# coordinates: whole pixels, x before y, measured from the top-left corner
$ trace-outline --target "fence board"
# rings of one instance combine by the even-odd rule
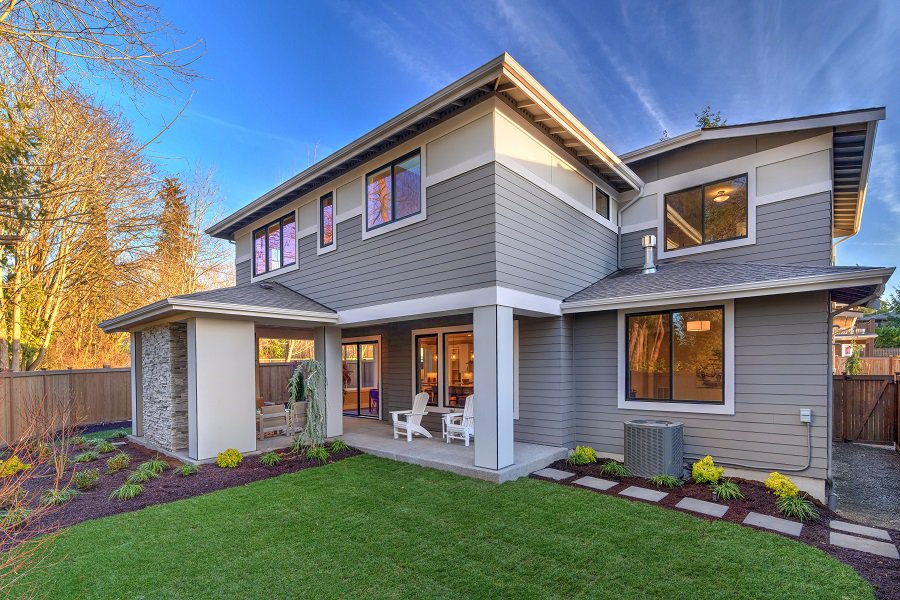
[[[892,375],[900,373],[900,357],[896,356],[887,356],[883,357],[861,357],[860,360],[861,365],[860,374],[865,375]],[[834,374],[841,374],[845,371],[846,358],[840,357],[834,357]]]
[[[263,363],[259,365],[259,393],[264,402],[282,403],[286,403],[288,400],[287,388],[288,382],[295,368],[297,363]]]
[[[900,438],[900,419],[898,403],[899,390],[896,377],[887,375],[837,376],[833,377],[833,428],[833,440],[838,441],[854,441],[888,443],[897,443]]]

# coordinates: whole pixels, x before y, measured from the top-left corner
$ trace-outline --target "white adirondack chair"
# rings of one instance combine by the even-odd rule
[[[468,395],[465,400],[464,409],[462,413],[451,413],[443,415],[445,436],[448,444],[454,439],[463,439],[465,446],[469,446],[469,439],[474,436],[474,395]]]
[[[418,394],[414,397],[412,410],[396,411],[389,411],[392,417],[393,425],[394,438],[398,439],[400,432],[405,430],[407,441],[412,441],[414,433],[429,438],[433,436],[421,424],[422,417],[427,414],[426,406],[428,401],[429,396],[427,392],[423,392]]]

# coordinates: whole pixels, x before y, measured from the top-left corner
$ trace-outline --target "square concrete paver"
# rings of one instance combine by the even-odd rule
[[[589,476],[586,476],[574,481],[574,484],[598,490],[605,491],[619,484],[617,482]]]
[[[830,523],[830,528],[853,534],[859,535],[891,541],[891,538],[888,532],[884,530],[850,523],[837,520],[832,520]]]
[[[833,531],[830,533],[829,542],[833,545],[895,559],[900,559],[897,548],[891,543],[872,540],[853,536]]]
[[[558,481],[565,480],[575,475],[572,473],[561,470],[547,467],[534,472],[533,474],[538,476],[552,479]]]
[[[667,493],[653,490],[636,486],[631,486],[618,493],[621,495],[653,502],[658,502],[667,496]]]
[[[791,521],[785,519],[769,516],[754,512],[750,512],[742,523],[763,528],[794,536],[799,536],[802,530],[802,523]]]
[[[709,516],[720,518],[728,511],[728,506],[711,502],[690,498],[684,498],[676,504],[676,507]]]

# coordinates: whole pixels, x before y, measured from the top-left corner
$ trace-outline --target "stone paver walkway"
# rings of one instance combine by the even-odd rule
[[[617,482],[589,476],[586,476],[574,481],[574,484],[603,491],[609,490],[619,484]]]
[[[728,506],[692,498],[684,498],[676,504],[676,507],[698,513],[719,518],[725,515],[728,510]]]
[[[802,530],[802,524],[797,522],[761,514],[762,513],[750,512],[742,523],[763,528],[798,537]]]
[[[837,520],[830,521],[830,528],[847,533],[875,538],[887,541],[891,541],[890,535],[886,530],[849,523]]]
[[[567,479],[575,475],[569,472],[547,467],[534,472],[533,474],[538,476],[560,481]]]
[[[621,495],[653,502],[658,502],[667,496],[667,493],[653,490],[636,486],[631,486],[618,493]]]
[[[895,545],[891,543],[858,537],[834,531],[830,531],[829,544],[851,549],[856,550],[894,559],[900,559],[900,555]]]

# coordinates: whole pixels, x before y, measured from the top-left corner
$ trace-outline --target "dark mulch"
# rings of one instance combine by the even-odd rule
[[[837,514],[821,503],[810,498],[815,503],[820,516],[820,522],[805,523],[800,537],[785,536],[814,546],[856,569],[859,574],[872,584],[878,600],[900,600],[900,560],[889,559],[870,554],[829,545],[829,521],[835,519],[853,522]],[[754,512],[784,518],[776,509],[774,496],[761,483],[737,478],[729,478],[739,485],[746,499],[728,502],[729,510],[722,519],[740,525],[749,512]],[[710,485],[687,482],[682,486],[674,489],[656,488],[645,479],[636,477],[627,477],[616,480],[621,483],[607,491],[590,490],[603,494],[615,496],[630,485],[659,490],[669,493],[664,499],[655,504],[676,510],[675,505],[683,498],[689,497],[707,501],[713,501]],[[616,479],[601,474],[600,469],[605,460],[590,465],[570,465],[564,460],[558,460],[549,467],[574,473],[579,476],[591,476],[609,480]],[[895,543],[900,542],[900,531],[887,528]],[[555,483],[587,489],[573,484],[577,477]],[[711,520],[721,520],[688,511],[684,511],[696,517]],[[531,475],[538,479],[551,480]]]
[[[64,527],[84,521],[125,512],[138,510],[152,505],[170,502],[289,473],[322,465],[319,462],[282,450],[283,461],[275,466],[264,466],[259,463],[259,455],[245,457],[241,464],[234,468],[221,468],[213,464],[202,465],[198,473],[185,477],[175,474],[174,469],[183,463],[177,460],[159,454],[171,467],[157,477],[144,483],[144,491],[133,499],[124,501],[111,499],[110,494],[125,481],[128,476],[140,463],[158,455],[154,452],[132,442],[122,441],[117,443],[117,449],[131,455],[131,463],[128,468],[113,474],[106,474],[106,460],[116,453],[103,454],[95,461],[75,464],[73,469],[80,471],[95,468],[100,471],[101,477],[93,488],[80,492],[72,501],[53,510],[47,517],[48,525]],[[36,477],[29,482],[28,487],[38,490],[52,486],[52,474],[44,477]],[[330,455],[329,463],[359,454],[359,450],[351,449]]]

